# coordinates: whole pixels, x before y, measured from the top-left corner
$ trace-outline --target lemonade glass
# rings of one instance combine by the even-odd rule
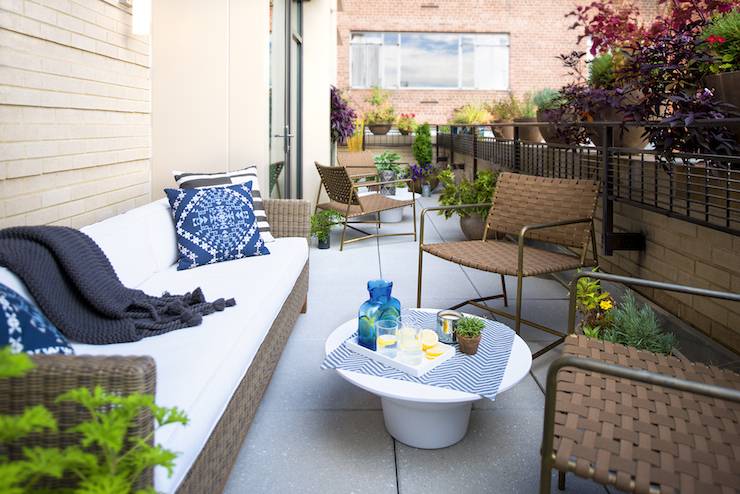
[[[391,358],[395,358],[398,350],[398,320],[394,318],[395,319],[382,320],[376,321],[375,325],[377,337],[377,351],[382,354]]]
[[[423,357],[423,353],[421,335],[422,328],[417,319],[403,316],[399,320],[398,340],[399,344],[399,358],[406,363],[415,366],[421,364]]]

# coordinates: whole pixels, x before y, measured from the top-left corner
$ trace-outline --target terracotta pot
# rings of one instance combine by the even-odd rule
[[[391,124],[372,124],[374,125],[369,125],[367,126],[373,135],[386,135],[390,130],[392,126]]]
[[[535,126],[527,126],[525,127],[519,127],[519,140],[527,142],[533,142],[537,143],[542,142],[542,137],[540,133],[539,128]],[[513,119],[514,123],[524,123],[537,122],[537,119],[534,117],[522,117]]]
[[[643,149],[647,144],[647,140],[643,138],[644,127],[627,127],[623,129],[616,126],[613,130],[613,147],[621,147]],[[597,112],[594,116],[594,121],[624,121],[624,113],[608,106]],[[589,137],[596,147],[602,146],[603,142],[600,128],[594,128],[589,133]]]
[[[462,353],[470,355],[475,355],[477,352],[481,338],[481,336],[470,338],[462,336],[458,334],[457,336],[457,340],[459,344],[460,350]]]
[[[715,96],[723,102],[733,105],[737,111],[740,111],[740,71],[732,71],[723,73],[710,75],[706,77],[706,86],[714,90]],[[734,132],[737,142],[740,143],[740,124],[727,125],[729,129]]]
[[[469,240],[480,240],[483,238],[483,234],[485,227],[485,223],[483,218],[476,214],[473,214],[468,216],[459,218],[461,228],[465,237]],[[492,239],[495,238],[495,232],[489,230],[488,239]]]
[[[431,191],[434,191],[437,187],[439,183],[439,179],[437,177],[434,177],[427,179],[427,182],[430,186]],[[418,194],[421,194],[421,181],[417,180],[412,182],[412,190]]]
[[[503,127],[491,127],[492,132],[493,132],[495,137],[499,139],[506,139],[511,140],[514,136],[514,132],[513,127],[509,126]],[[512,123],[512,121],[508,119],[502,119],[496,120],[493,122],[499,124],[506,123]]]

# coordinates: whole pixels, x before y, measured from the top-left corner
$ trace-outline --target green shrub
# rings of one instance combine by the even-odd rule
[[[534,118],[536,115],[537,108],[530,93],[526,93],[522,98],[518,106],[519,112],[514,118]]]
[[[589,62],[589,74],[588,83],[592,88],[609,89],[614,87],[615,81],[614,60],[612,54],[606,53],[597,56]]]
[[[562,104],[562,98],[560,92],[551,88],[545,88],[533,94],[532,101],[538,110],[550,110],[559,108]]]
[[[416,128],[414,142],[412,148],[413,154],[416,161],[419,165],[423,165],[432,163],[433,153],[430,127],[428,123],[424,123]]]
[[[710,24],[706,26],[702,34],[702,38],[705,42],[707,48],[716,56],[716,61],[709,65],[709,72],[714,73],[726,72],[740,70],[740,9],[736,9],[728,13],[719,15],[713,18]]]
[[[483,105],[471,104],[467,104],[454,110],[453,115],[449,122],[450,124],[467,125],[480,125],[489,123],[491,120],[491,115]]]
[[[511,93],[505,98],[501,99],[487,106],[487,110],[492,114],[494,120],[510,120],[518,116],[520,112],[519,102]]]
[[[655,312],[647,305],[638,306],[633,293],[629,290],[623,299],[611,313],[612,323],[602,330],[602,339],[612,342],[634,347],[640,349],[663,354],[670,354],[676,344],[675,336],[671,333],[664,332],[659,323]]]
[[[371,95],[365,100],[371,105],[371,109],[366,112],[365,119],[367,125],[387,124],[391,124],[395,121],[396,117],[394,108],[388,103],[389,93],[375,86],[372,90]]]
[[[470,181],[465,177],[458,186],[455,182],[454,172],[448,168],[439,172],[438,177],[443,187],[439,200],[439,204],[445,206],[451,206],[469,204],[490,203],[496,186],[497,173],[489,170],[479,171],[478,175],[474,181]],[[451,209],[438,211],[446,218],[450,218],[454,214],[464,217],[477,214],[484,218],[488,215],[489,207],[481,208]]]
[[[310,234],[318,239],[319,241],[324,242],[328,240],[331,227],[342,217],[337,213],[330,210],[324,210],[318,212],[311,216],[310,221]]]
[[[481,319],[474,317],[462,317],[458,322],[455,328],[455,332],[458,337],[474,338],[480,336],[486,324]]]

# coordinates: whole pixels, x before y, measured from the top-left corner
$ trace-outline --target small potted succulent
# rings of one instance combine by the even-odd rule
[[[405,136],[415,132],[418,125],[415,119],[415,114],[411,113],[402,113],[399,117],[397,122],[397,126],[400,133]]]
[[[396,119],[395,110],[388,102],[388,93],[377,87],[374,87],[370,97],[366,100],[372,108],[366,112],[365,118],[367,126],[374,135],[384,135],[388,133]]]
[[[482,319],[475,317],[464,317],[459,320],[455,329],[455,335],[460,347],[460,352],[470,355],[475,355],[477,352],[481,338],[483,329],[485,325]]]
[[[312,237],[316,237],[318,241],[318,249],[330,249],[330,233],[331,227],[339,220],[340,216],[335,211],[324,210],[312,215],[310,219],[310,233]]]

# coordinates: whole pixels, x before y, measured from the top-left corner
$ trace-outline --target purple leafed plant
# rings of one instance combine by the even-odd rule
[[[343,142],[354,134],[355,127],[355,123],[357,116],[354,110],[350,107],[348,103],[342,96],[341,92],[335,87],[331,85],[331,104],[330,121],[331,137],[333,142]]]

